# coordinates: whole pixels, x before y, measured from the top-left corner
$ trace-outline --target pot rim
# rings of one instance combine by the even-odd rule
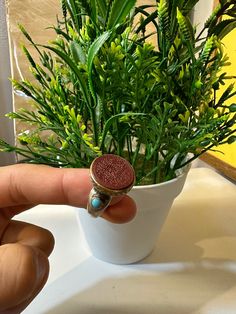
[[[168,185],[177,181],[181,178],[187,174],[191,166],[191,164],[187,164],[184,168],[183,166],[183,172],[182,170],[181,174],[177,175],[177,177],[167,181],[159,183],[146,185],[134,185],[131,191],[134,190],[147,189],[151,189],[158,186],[163,186]]]

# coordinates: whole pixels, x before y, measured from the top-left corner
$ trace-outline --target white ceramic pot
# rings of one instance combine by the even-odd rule
[[[104,261],[116,264],[127,264],[137,262],[150,254],[154,247],[158,236],[168,214],[174,200],[181,192],[185,182],[189,167],[186,167],[183,173],[174,179],[160,184],[141,186],[136,186],[128,193],[135,201],[137,205],[137,212],[136,216],[131,222],[124,224],[113,224],[101,218],[94,218],[89,215],[86,210],[80,208],[79,215],[79,222],[89,249],[94,257]]]

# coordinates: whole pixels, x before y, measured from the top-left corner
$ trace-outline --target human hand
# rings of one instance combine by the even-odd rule
[[[10,314],[21,313],[40,291],[43,287],[47,280],[49,271],[48,257],[53,249],[54,241],[52,234],[47,230],[37,226],[23,222],[12,220],[14,216],[38,204],[65,204],[80,207],[86,207],[89,193],[92,187],[89,177],[89,173],[88,169],[58,169],[40,165],[34,165],[21,164],[5,167],[0,167],[0,276],[0,314]],[[123,223],[132,219],[135,215],[136,209],[134,201],[129,196],[125,196],[116,200],[107,209],[103,214],[104,218],[115,223]]]

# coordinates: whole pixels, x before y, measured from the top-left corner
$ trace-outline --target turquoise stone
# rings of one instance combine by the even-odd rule
[[[102,201],[98,198],[93,198],[91,203],[93,207],[97,209],[101,207],[102,203]]]

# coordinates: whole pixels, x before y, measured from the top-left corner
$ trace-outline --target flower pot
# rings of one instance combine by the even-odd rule
[[[163,183],[143,186],[136,186],[128,193],[135,201],[137,205],[137,212],[136,216],[132,221],[125,224],[114,224],[107,221],[102,218],[94,218],[89,215],[86,210],[82,209],[79,212],[79,222],[87,245],[93,256],[104,261],[116,264],[127,264],[136,262],[144,258],[151,253],[155,245],[158,236],[165,221],[174,200],[181,192],[185,182],[189,168],[190,167],[186,167],[180,176],[174,179]]]

